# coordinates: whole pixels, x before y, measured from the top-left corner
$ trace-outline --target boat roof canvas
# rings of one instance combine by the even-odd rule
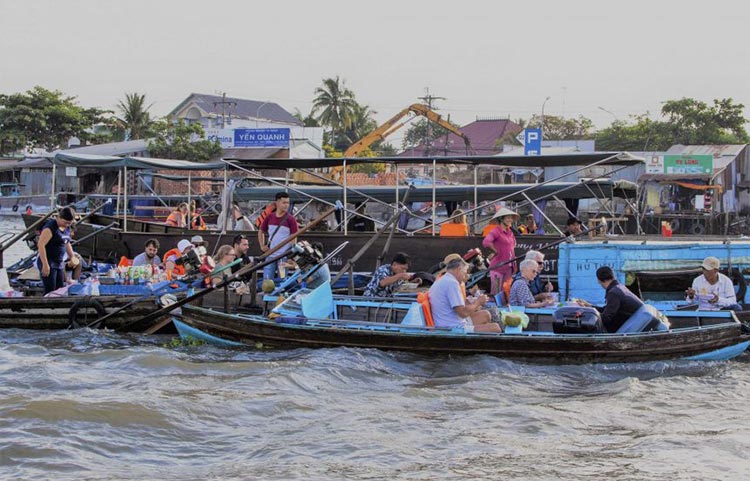
[[[208,170],[221,169],[225,167],[225,164],[221,162],[193,162],[182,160],[135,157],[122,157],[101,155],[77,154],[59,152],[50,159],[54,164],[59,166],[106,169],[117,169],[125,167],[136,169],[203,171]]]
[[[636,194],[636,185],[630,182],[597,179],[586,182],[553,182],[542,184],[502,184],[477,186],[477,196],[479,201],[493,201],[501,198],[518,202],[526,200],[524,193],[534,200],[555,194],[560,198],[607,198],[613,196],[623,198],[633,198]],[[290,189],[289,194],[293,202],[303,202],[315,197],[328,202],[343,201],[343,188],[335,186],[293,186],[297,189]],[[364,195],[389,203],[397,201],[395,186],[364,186],[347,190],[347,202],[363,202],[368,200]],[[437,185],[434,190],[438,201],[462,201],[474,198],[474,185]],[[249,188],[239,188],[235,190],[234,197],[239,200],[248,201],[266,201],[272,199],[282,187],[270,186],[256,186]],[[431,202],[433,193],[432,185],[414,187],[409,196],[409,201],[418,202]],[[404,191],[405,187],[401,187],[400,194]],[[596,195],[592,195],[592,190]]]
[[[409,158],[397,157],[347,158],[281,159],[247,159],[240,156],[224,156],[225,161],[235,161],[244,168],[263,169],[282,169],[329,168],[343,165],[345,160],[348,165],[372,163],[408,164],[440,164],[488,165],[503,167],[532,168],[582,166],[602,162],[597,165],[617,166],[636,165],[644,163],[644,158],[634,156],[626,152],[598,152],[594,153],[574,153],[554,155],[526,156],[458,156],[436,157],[413,157]]]

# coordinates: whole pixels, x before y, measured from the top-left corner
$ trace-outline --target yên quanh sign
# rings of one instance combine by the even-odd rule
[[[270,129],[234,129],[234,147],[288,147],[290,139],[290,129],[286,128],[274,128]]]

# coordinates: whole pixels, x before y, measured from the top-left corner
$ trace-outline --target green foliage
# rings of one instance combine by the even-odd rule
[[[221,155],[222,151],[219,141],[205,141],[205,133],[202,126],[198,123],[187,124],[181,119],[177,122],[172,122],[170,118],[165,121],[159,121],[154,124],[155,138],[149,141],[148,150],[153,157],[169,159],[196,161],[206,161]]]
[[[331,135],[330,144],[336,146],[339,141],[337,134],[342,132],[351,126],[354,116],[354,111],[356,104],[354,93],[344,85],[346,83],[337,76],[334,78],[323,79],[323,86],[316,88],[314,92],[316,96],[313,102],[313,106],[312,113],[316,115],[316,119],[323,125],[331,128]]]
[[[402,141],[402,147],[404,149],[426,143],[434,143],[436,139],[449,134],[450,132],[446,129],[424,118],[421,118],[411,123]],[[453,125],[458,128],[457,124],[450,123]]]
[[[205,344],[205,341],[201,340],[189,336],[185,339],[178,337],[172,338],[169,342],[164,344],[163,347],[173,349],[184,347],[195,347],[200,346]]]
[[[304,127],[320,127],[320,123],[318,121],[314,116],[312,112],[305,116],[301,113],[299,109],[295,109],[294,117],[303,122]]]
[[[118,105],[121,115],[117,120],[125,132],[127,132],[129,139],[134,140],[145,138],[151,133],[151,128],[153,124],[148,111],[153,104],[146,106],[146,94],[126,93],[124,100],[120,100]]]
[[[576,118],[565,118],[560,116],[544,115],[543,135],[546,140],[577,140],[593,138],[593,122],[589,119],[583,116]],[[534,115],[526,124],[533,125],[538,128],[541,124],[541,116]]]
[[[83,108],[76,104],[76,97],[65,96],[62,92],[47,90],[39,85],[26,92],[0,96],[0,153],[7,153],[37,148],[42,148],[49,151],[65,147],[70,137],[77,137],[83,142],[89,142],[100,138],[92,130],[95,125],[106,121],[103,116],[105,111],[95,108]]]
[[[360,104],[355,102],[352,109],[352,117],[350,125],[344,131],[343,140],[345,143],[344,145],[338,144],[336,146],[344,150],[356,142],[372,132],[377,128],[377,124],[373,117],[377,113],[369,109],[369,106]]]
[[[606,128],[599,131],[596,136],[597,150],[629,150],[633,151],[666,150],[674,144],[692,145],[735,144],[747,143],[749,139],[745,126],[746,120],[743,115],[744,104],[734,104],[732,99],[715,99],[711,106],[703,102],[688,98],[663,102],[661,113],[665,120],[651,120],[647,114],[632,117],[630,122],[616,121]]]

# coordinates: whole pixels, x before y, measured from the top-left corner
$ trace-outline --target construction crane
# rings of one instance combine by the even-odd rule
[[[423,116],[463,139],[466,147],[467,155],[471,150],[471,146],[469,138],[456,127],[443,119],[441,115],[430,109],[427,105],[421,104],[413,104],[397,113],[397,114],[370,133],[350,146],[343,154],[346,158],[356,157],[376,141],[382,140],[403,126],[408,120],[399,122],[402,118],[410,113]],[[343,167],[336,167],[331,170],[331,177],[338,180],[341,176],[343,171]]]

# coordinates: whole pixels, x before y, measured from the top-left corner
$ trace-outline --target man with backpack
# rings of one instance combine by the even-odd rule
[[[292,235],[296,233],[299,229],[297,222],[293,215],[289,212],[290,202],[289,194],[285,192],[278,192],[275,197],[276,208],[274,212],[268,215],[261,224],[258,233],[258,240],[261,251],[265,252],[273,248],[282,243]],[[279,262],[275,262],[264,267],[263,279],[275,279]],[[272,255],[276,257],[286,252],[290,248],[290,244],[286,246]],[[284,263],[284,258],[279,260]]]

